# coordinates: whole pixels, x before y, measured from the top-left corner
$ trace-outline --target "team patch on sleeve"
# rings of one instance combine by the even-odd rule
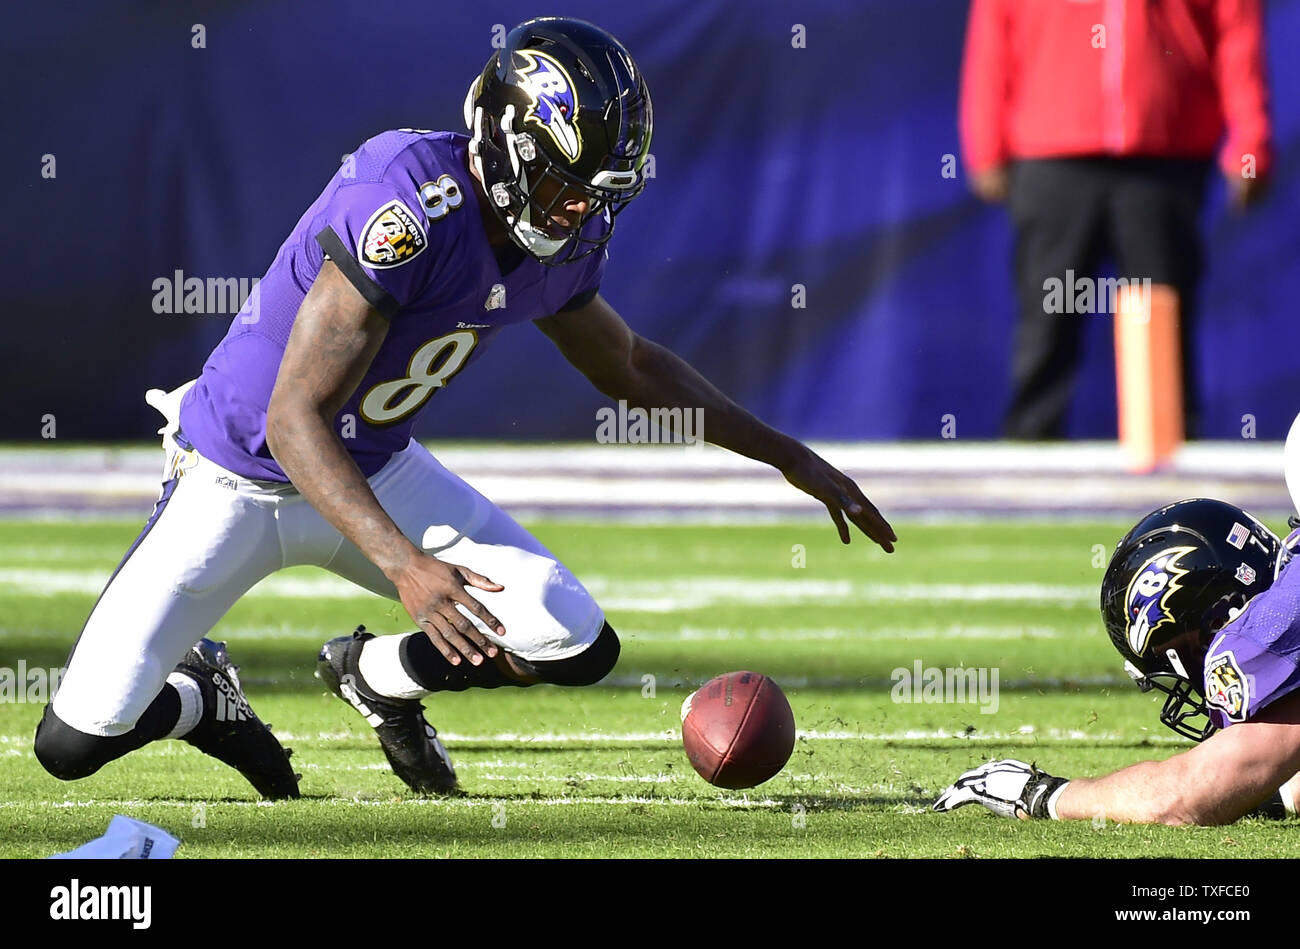
[[[1229,720],[1239,722],[1244,720],[1250,703],[1249,684],[1231,650],[1208,659],[1205,668],[1205,697],[1208,704],[1222,710]]]
[[[427,247],[427,236],[414,214],[399,200],[392,200],[381,207],[370,217],[362,231],[357,248],[357,257],[364,265],[377,269],[396,267],[412,259]]]

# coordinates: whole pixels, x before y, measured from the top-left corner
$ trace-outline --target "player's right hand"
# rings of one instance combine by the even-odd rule
[[[458,665],[462,658],[477,666],[499,654],[499,647],[480,631],[460,607],[476,617],[497,636],[505,636],[504,626],[485,606],[467,592],[466,585],[490,592],[501,592],[503,586],[465,567],[447,563],[422,553],[411,560],[394,581],[402,603],[411,617],[444,657],[453,665]]]
[[[1049,801],[1069,782],[1065,779],[1054,777],[1038,770],[1035,765],[1014,759],[994,760],[964,773],[934,801],[933,810],[943,812],[974,803],[980,804],[999,816],[1024,820],[1049,817]]]

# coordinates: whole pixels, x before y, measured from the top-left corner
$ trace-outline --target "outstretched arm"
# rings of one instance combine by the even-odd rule
[[[850,537],[845,517],[889,553],[897,535],[854,482],[797,440],[770,427],[725,396],[682,359],[663,346],[638,336],[600,295],[581,308],[537,320],[536,325],[554,341],[564,356],[604,394],[636,408],[703,410],[705,438],[713,444],[774,466],[794,485],[825,504],[845,544]]]
[[[1163,761],[1143,761],[1101,778],[1069,780],[1052,777],[1023,762],[1004,759],[964,773],[935,803],[935,810],[945,811],[976,802],[1002,816],[1025,818],[1053,816],[1059,819],[1097,819],[1125,823],[1161,823],[1171,825],[1226,825],[1250,813],[1279,791],[1288,808],[1294,811],[1297,771],[1300,767],[1300,693],[1294,693],[1267,707],[1258,717],[1220,731],[1191,749]]]
[[[1102,778],[1073,780],[1063,791],[1056,807],[1060,819],[1089,819],[1099,815],[1118,822],[1152,822],[1176,825],[1215,825],[1231,823],[1253,810],[1292,778],[1300,767],[1300,693],[1293,693],[1265,709],[1258,718],[1226,728],[1187,751],[1160,762],[1141,762]],[[1289,784],[1284,793],[1292,793]]]

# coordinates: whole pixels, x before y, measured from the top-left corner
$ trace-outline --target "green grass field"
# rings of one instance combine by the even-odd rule
[[[40,702],[0,703],[0,857],[44,857],[97,837],[117,812],[155,823],[184,839],[178,857],[674,856],[879,857],[1057,856],[1295,857],[1300,843],[1292,824],[1247,821],[1219,830],[1006,822],[976,807],[941,816],[927,810],[936,793],[962,770],[993,757],[1019,756],[1064,776],[1084,776],[1175,753],[1186,744],[1157,723],[1155,701],[1131,687],[1101,628],[1096,604],[1098,543],[1108,551],[1126,524],[899,525],[899,553],[887,557],[861,539],[843,549],[829,523],[749,527],[630,526],[551,522],[529,525],[597,595],[624,644],[619,667],[599,688],[483,691],[433,696],[426,707],[453,754],[467,797],[449,800],[416,798],[391,774],[365,721],[318,685],[312,674],[319,644],[364,622],[373,632],[402,632],[410,623],[392,603],[350,589],[322,571],[292,570],[271,579],[238,604],[212,634],[228,642],[256,711],[295,752],[304,799],[263,805],[240,775],[178,741],[157,742],[74,784],[48,777],[30,753]],[[9,522],[0,523],[0,667],[59,667],[97,594],[138,528],[134,523]],[[695,775],[680,748],[678,713],[684,695],[715,674],[745,667],[766,672],[785,687],[801,731],[794,756],[778,777],[746,793],[713,789]],[[894,702],[891,671],[919,661],[927,667],[984,667],[999,672],[998,705]]]

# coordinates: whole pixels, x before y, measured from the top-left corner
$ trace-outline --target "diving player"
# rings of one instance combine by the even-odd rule
[[[933,804],[939,812],[977,802],[1000,816],[1023,818],[1088,819],[1179,825],[1224,825],[1252,812],[1274,817],[1294,814],[1300,801],[1300,556],[1300,528],[1281,540],[1252,516],[1226,502],[1191,498],[1151,512],[1119,542],[1103,580],[1101,598],[1105,625],[1129,672],[1144,693],[1154,688],[1167,694],[1160,721],[1199,744],[1164,761],[1145,761],[1100,778],[1066,780],[1014,759],[995,761],[964,773]],[[1300,509],[1300,416],[1288,436],[1286,473],[1293,500]]]
[[[728,399],[672,352],[635,334],[599,293],[615,217],[643,189],[652,129],[651,101],[644,81],[626,49],[607,33],[583,21],[545,17],[516,27],[471,85],[464,107],[470,136],[408,129],[383,133],[363,144],[307,209],[197,380],[170,394],[149,393],[166,418],[167,481],[153,515],[97,602],[71,655],[65,677],[36,734],[36,755],[57,778],[76,779],[154,739],[182,738],[238,768],[267,797],[297,796],[297,782],[283,749],[250,709],[224,647],[201,638],[261,578],[288,565],[315,564],[404,605],[420,632],[375,638],[361,630],[323,645],[316,670],[326,685],[367,719],[398,776],[416,791],[449,792],[458,786],[449,757],[423,716],[421,699],[438,690],[599,682],[619,658],[619,639],[588,592],[552,553],[410,437],[417,414],[506,326],[533,321],[602,393],[636,406],[703,408],[711,442],[775,466],[792,484],[825,504],[844,544],[850,537],[846,519],[889,552],[896,535],[854,483],[796,440],[765,425]]]

